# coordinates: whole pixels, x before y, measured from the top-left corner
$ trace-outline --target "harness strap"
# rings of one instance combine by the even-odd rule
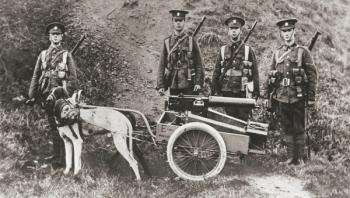
[[[67,62],[68,51],[64,51],[66,52],[63,52],[63,58],[62,63],[64,64],[68,63]],[[66,69],[66,68],[65,67],[65,69]]]
[[[193,50],[193,37],[191,36],[189,36],[189,52],[192,52]]]
[[[168,39],[165,39],[165,44],[167,52],[168,54],[170,50],[170,38],[166,38]]]
[[[303,51],[303,47],[297,46],[298,49],[297,54],[297,65],[298,67],[302,67],[302,59]]]
[[[45,60],[46,58],[46,52],[48,51],[44,50],[41,52],[41,60],[42,64],[41,67],[42,65],[42,70],[45,70],[47,66],[47,64]]]
[[[222,46],[220,50],[221,58],[221,64],[223,67],[223,63],[225,59],[225,50],[226,46],[224,46],[226,45]]]
[[[243,60],[248,61],[249,59],[249,46],[245,45],[245,59]]]
[[[73,125],[68,125],[68,126],[72,133],[74,137],[74,138],[78,139],[78,136],[74,130],[72,126]]]

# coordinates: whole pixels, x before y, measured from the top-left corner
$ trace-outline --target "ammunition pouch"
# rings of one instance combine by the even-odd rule
[[[67,66],[68,65],[62,62],[60,63],[59,63],[56,69],[57,71],[57,77],[60,79],[66,79],[67,77],[67,69],[68,71]]]
[[[274,88],[278,87],[280,82],[281,82],[282,78],[282,73],[278,72],[280,71],[275,70],[271,70],[268,75],[268,86]]]
[[[297,93],[297,97],[300,98],[304,96],[305,96],[305,88],[307,81],[306,75],[304,69],[300,67],[296,68],[292,68],[292,72],[294,79],[296,89]]]

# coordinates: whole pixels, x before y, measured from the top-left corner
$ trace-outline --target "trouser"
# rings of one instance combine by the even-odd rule
[[[64,143],[62,139],[59,134],[54,116],[53,109],[54,108],[50,105],[49,105],[45,107],[46,113],[47,115],[50,128],[50,131],[49,136],[53,143],[53,154],[59,161],[63,161],[63,159],[65,155],[64,147]]]
[[[242,120],[247,121],[251,113],[251,108],[243,107],[233,106],[235,107],[225,107],[225,111],[227,115],[237,118]],[[246,98],[245,96],[245,92],[244,94],[242,93],[222,92],[222,95],[225,97],[231,97],[242,98]]]
[[[298,159],[302,159],[304,157],[305,143],[306,136],[305,135],[305,104],[304,100],[293,103],[285,103],[279,102],[279,111],[281,120],[281,124],[284,135],[284,141],[287,147],[287,154],[288,158]]]
[[[193,87],[189,87],[191,88],[176,89],[170,89],[170,95],[180,95],[182,93],[184,95],[196,95],[200,94],[198,92],[194,92],[193,89]]]

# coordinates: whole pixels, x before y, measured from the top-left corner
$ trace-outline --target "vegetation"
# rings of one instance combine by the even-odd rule
[[[164,154],[157,150],[147,151],[146,156],[153,161],[149,164],[155,166],[156,177],[137,184],[129,177],[132,173],[125,162],[115,161],[113,146],[102,143],[109,137],[99,137],[95,140],[87,139],[83,157],[86,162],[83,173],[76,177],[63,177],[60,172],[53,170],[41,159],[49,151],[48,134],[48,124],[40,107],[28,107],[12,99],[20,95],[26,95],[34,64],[40,51],[48,46],[48,39],[44,34],[45,24],[55,20],[60,20],[68,26],[68,31],[65,37],[65,47],[71,50],[83,33],[87,33],[88,37],[75,56],[79,70],[80,87],[84,90],[89,103],[99,105],[114,105],[127,89],[119,88],[121,84],[132,84],[128,87],[137,87],[130,79],[128,59],[121,53],[124,49],[113,44],[107,39],[113,37],[113,32],[106,32],[87,15],[85,21],[92,20],[88,26],[79,15],[85,1],[59,0],[37,1],[33,0],[15,1],[1,0],[0,15],[1,26],[0,31],[0,106],[0,196],[9,197],[110,197],[114,196],[125,197],[137,196],[152,197],[177,196],[181,197],[194,196],[205,196],[212,197],[216,195],[227,196],[243,191],[243,196],[254,197],[254,192],[244,183],[234,183],[235,178],[234,173],[224,174],[214,179],[201,183],[176,180],[167,166]],[[329,1],[324,0],[314,1],[297,0],[292,2],[285,0],[277,1],[185,0],[181,4],[191,11],[190,25],[199,20],[204,13],[208,18],[198,37],[206,67],[206,88],[210,82],[216,54],[220,45],[225,41],[225,30],[221,25],[225,16],[232,14],[244,14],[249,24],[258,19],[258,24],[248,43],[255,49],[259,62],[262,81],[266,80],[266,72],[271,59],[272,51],[278,44],[279,36],[272,21],[285,16],[297,16],[299,20],[297,35],[299,42],[306,45],[313,34],[318,28],[322,33],[322,37],[316,44],[312,54],[319,71],[319,80],[317,102],[317,108],[311,113],[309,130],[312,136],[313,159],[299,168],[288,168],[275,166],[279,158],[272,152],[261,158],[255,156],[250,161],[262,167],[261,171],[293,175],[306,181],[306,188],[321,197],[346,197],[350,194],[348,186],[350,179],[350,123],[349,119],[350,99],[349,77],[350,69],[348,63],[350,25],[347,21],[350,17],[348,13],[349,2],[345,0]],[[124,1],[123,8],[133,10],[145,4],[140,1]],[[125,24],[115,24],[111,21],[109,25],[121,31],[128,31]],[[267,117],[260,111],[258,119],[266,121]],[[141,95],[148,92],[143,92],[136,96],[151,101],[147,96]],[[125,17],[136,18],[133,14]],[[271,134],[273,138],[279,134]]]

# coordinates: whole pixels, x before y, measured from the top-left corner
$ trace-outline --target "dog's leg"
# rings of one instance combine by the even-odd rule
[[[64,171],[64,174],[68,174],[70,170],[72,167],[72,160],[73,150],[72,143],[70,140],[71,134],[72,136],[70,129],[66,126],[62,127],[58,127],[59,133],[64,142],[65,150],[65,155],[66,167]]]
[[[145,175],[148,175],[146,176],[151,177],[151,175],[147,164],[142,152],[141,151],[139,145],[138,146],[137,142],[133,141],[133,147],[132,145],[133,152],[137,158],[143,168]]]
[[[73,131],[74,131],[75,135],[74,139],[72,139],[74,154],[74,175],[78,174],[81,169],[81,161],[82,145],[83,141],[81,137],[79,132],[79,128],[78,124],[74,124],[72,127]]]
[[[140,180],[141,178],[140,176],[138,167],[137,162],[132,156],[130,152],[132,152],[133,151],[129,151],[126,141],[127,141],[125,136],[116,132],[112,132],[113,138],[114,143],[116,147],[119,152],[128,162],[130,166],[133,170],[135,174],[137,180]]]

